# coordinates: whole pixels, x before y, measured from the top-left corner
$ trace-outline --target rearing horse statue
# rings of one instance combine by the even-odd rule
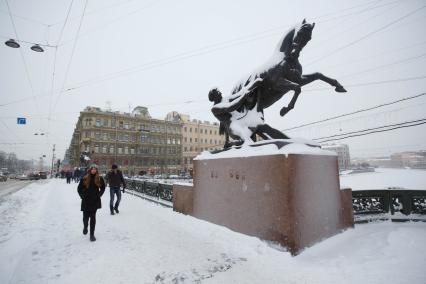
[[[288,91],[294,91],[294,94],[288,106],[284,107],[280,110],[280,115],[283,116],[293,108],[301,91],[301,87],[310,83],[316,80],[321,80],[335,87],[335,92],[347,92],[344,88],[337,80],[327,77],[321,73],[303,74],[301,65],[298,59],[301,51],[311,39],[312,33],[315,23],[309,24],[304,19],[300,25],[289,30],[279,44],[271,59],[263,66],[235,86],[231,95],[223,99],[219,97],[220,91],[216,89],[211,90],[209,94],[209,99],[215,103],[212,109],[213,114],[220,120],[222,132],[226,135],[225,149],[229,144],[229,135],[235,140],[240,140],[241,143],[247,140],[248,134],[243,137],[238,133],[244,127],[249,129],[253,141],[256,133],[265,139],[284,139],[289,138],[282,133],[259,121],[263,121],[263,110],[272,105],[284,96]],[[238,124],[238,120],[247,116],[250,112],[254,112],[258,114],[258,119],[251,120],[256,121],[257,125],[252,125],[248,122]],[[244,114],[243,116],[234,115],[237,112]]]

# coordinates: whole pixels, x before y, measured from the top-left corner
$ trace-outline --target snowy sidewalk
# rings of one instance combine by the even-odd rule
[[[46,184],[36,183],[4,198],[0,204],[0,283],[204,283],[408,283],[426,283],[426,223],[382,223],[359,225],[355,228],[318,244],[295,257],[261,240],[234,232],[222,227],[174,212],[169,209],[127,194],[123,196],[120,215],[111,216],[108,209],[109,191],[102,198],[103,208],[97,213],[96,242],[92,243],[82,233],[82,214],[80,210],[80,200],[76,192],[76,184],[67,185],[64,180],[53,180]]]

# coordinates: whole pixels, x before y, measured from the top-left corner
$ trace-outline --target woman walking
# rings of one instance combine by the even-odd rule
[[[78,186],[78,193],[82,199],[81,206],[81,211],[83,211],[83,222],[84,226],[83,233],[85,236],[88,232],[88,228],[89,220],[90,218],[90,241],[96,241],[94,234],[96,222],[96,213],[97,209],[101,208],[101,197],[105,190],[105,184],[103,178],[99,175],[97,165],[91,165],[88,172],[81,180]]]

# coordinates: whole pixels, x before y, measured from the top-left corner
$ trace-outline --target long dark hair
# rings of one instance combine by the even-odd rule
[[[83,178],[83,183],[85,188],[88,189],[90,185],[90,181],[91,177],[92,176],[90,172],[93,167],[91,167],[88,172]],[[96,173],[94,177],[94,182],[97,187],[100,187],[101,185],[100,177],[97,167],[96,169]]]

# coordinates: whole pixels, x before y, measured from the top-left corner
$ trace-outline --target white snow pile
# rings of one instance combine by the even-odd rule
[[[336,152],[322,149],[318,147],[314,147],[306,145],[307,144],[315,146],[319,146],[319,144],[313,141],[300,138],[295,138],[291,139],[277,139],[265,140],[252,143],[249,145],[244,145],[239,148],[237,147],[232,147],[231,149],[221,152],[213,154],[208,151],[204,151],[193,159],[198,160],[215,159],[226,158],[246,157],[255,156],[278,155],[301,154],[314,155],[318,155],[337,156]],[[290,142],[290,144],[284,146],[280,149],[272,142],[278,142],[279,141]],[[258,146],[249,146],[252,145],[266,144],[264,143],[271,143],[266,145]]]
[[[53,180],[48,183],[37,182],[0,200],[0,283],[156,283],[311,283],[339,284],[344,283],[426,283],[426,223],[395,223],[387,222],[359,225],[307,249],[295,258],[278,246],[259,239],[234,232],[229,229],[174,212],[169,209],[124,193],[119,215],[110,216],[108,207],[109,199],[108,189],[102,199],[103,208],[97,213],[96,242],[91,242],[82,233],[82,216],[79,197],[76,192],[76,184],[67,185],[64,180]]]

